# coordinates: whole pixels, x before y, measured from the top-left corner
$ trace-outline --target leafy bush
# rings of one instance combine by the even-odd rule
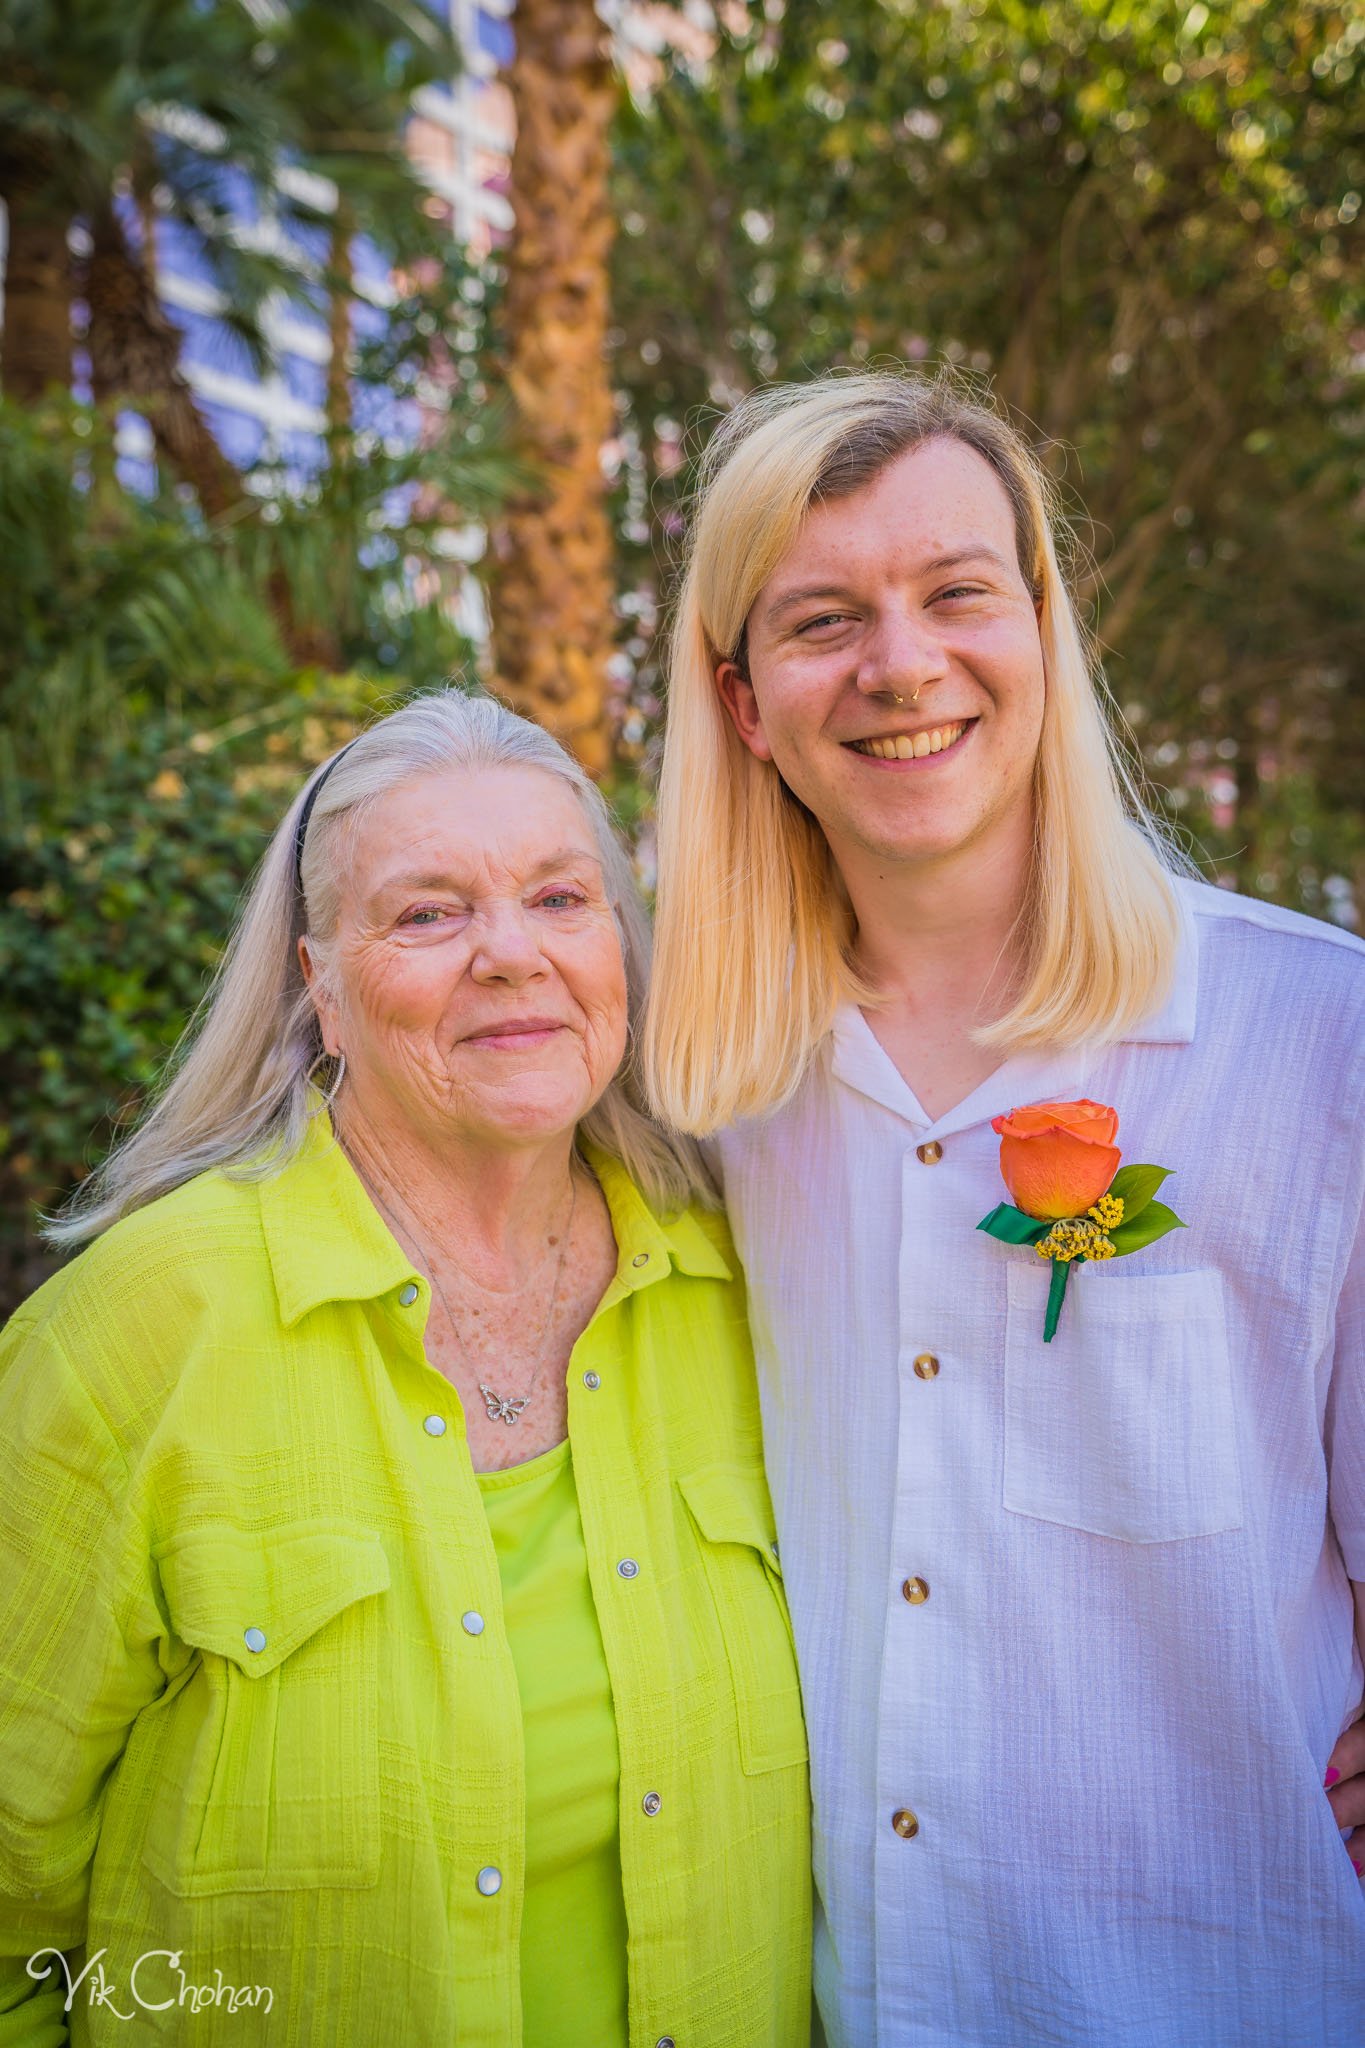
[[[51,1263],[36,1237],[37,1212],[58,1203],[106,1149],[116,1124],[141,1102],[204,990],[249,875],[300,780],[374,708],[471,666],[473,650],[450,616],[435,547],[442,529],[439,502],[412,503],[419,479],[409,454],[344,455],[307,504],[286,504],[276,520],[244,532],[211,527],[175,491],[144,498],[119,487],[111,431],[91,410],[62,400],[30,412],[0,403],[0,818],[0,1308],[12,1307]],[[304,669],[288,663],[270,599],[283,581],[295,620],[324,623],[338,658]],[[470,462],[466,498],[496,494],[498,454]]]
[[[108,1147],[116,1125],[140,1105],[206,989],[244,888],[301,779],[375,707],[376,691],[358,679],[327,679],[327,696],[307,677],[296,679],[279,712],[213,732],[149,719],[97,777],[62,792],[27,784],[24,820],[0,824],[0,1185],[0,1223],[5,1255],[0,1281],[13,1304],[48,1264],[36,1240],[37,1212],[65,1197]]]

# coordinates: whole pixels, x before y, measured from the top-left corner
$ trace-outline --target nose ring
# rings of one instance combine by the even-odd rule
[[[917,688],[909,700],[912,707],[917,704],[920,693],[920,688]],[[896,705],[902,705],[905,700],[899,693],[892,692]]]

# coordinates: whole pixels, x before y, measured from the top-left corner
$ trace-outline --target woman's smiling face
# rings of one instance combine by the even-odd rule
[[[1044,706],[1043,656],[1033,595],[1020,568],[1013,509],[997,474],[980,454],[956,439],[936,438],[902,453],[862,490],[814,506],[752,607],[747,627],[747,676],[732,663],[721,664],[717,681],[744,743],[769,762],[822,825],[837,859],[854,851],[882,862],[931,861],[955,853],[1028,811]]]
[[[529,767],[437,772],[398,786],[361,815],[343,875],[337,929],[327,949],[328,971],[312,981],[328,1050],[346,1053],[347,1093],[372,1124],[396,1117],[438,1142],[443,1136],[518,1146],[573,1128],[606,1088],[623,1058],[628,1022],[622,948],[591,825],[569,786],[557,775]]]

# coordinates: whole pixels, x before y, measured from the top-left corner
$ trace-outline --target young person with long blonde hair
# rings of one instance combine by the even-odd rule
[[[1359,1766],[1362,1675],[1354,1618],[1365,1573],[1364,947],[1340,930],[1200,884],[1143,805],[1071,596],[1047,472],[1000,412],[944,378],[849,375],[754,394],[723,422],[707,452],[674,628],[660,812],[655,986],[644,1048],[656,1106],[676,1129],[713,1135],[750,1291],[769,1471],[802,1674],[815,1800],[817,1990],[832,2048],[1263,2048],[1359,2042],[1365,1987],[1365,1904],[1346,1826],[1364,1816],[1357,1782],[1322,1783]],[[1113,1180],[1121,1161],[1167,1168],[1170,1218],[1132,1178]]]

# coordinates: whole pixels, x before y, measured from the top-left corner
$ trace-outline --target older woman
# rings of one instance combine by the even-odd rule
[[[738,1266],[688,1150],[667,1141],[642,1113],[627,1049],[644,981],[645,931],[600,797],[553,740],[490,702],[451,693],[412,704],[366,732],[316,776],[277,834],[193,1046],[152,1116],[108,1164],[62,1232],[95,1241],[14,1318],[0,1363],[0,1973],[0,2037],[27,2042],[166,2040],[504,2048],[791,2048],[808,2037],[807,1752],[767,1490]]]

